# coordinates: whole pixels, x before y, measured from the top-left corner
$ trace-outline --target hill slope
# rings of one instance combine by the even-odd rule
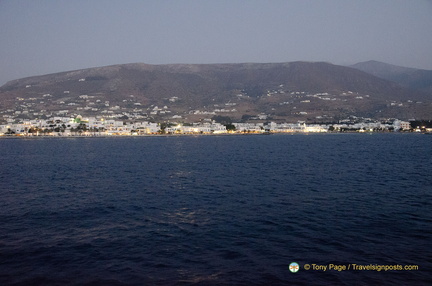
[[[387,117],[410,118],[423,118],[432,113],[429,98],[423,93],[410,90],[390,81],[379,78],[356,69],[321,62],[261,63],[231,64],[214,64],[192,65],[183,64],[167,65],[129,64],[86,69],[20,79],[9,82],[0,88],[0,109],[4,118],[32,118],[59,115],[73,116],[79,114],[90,116],[105,116],[118,117],[122,116],[159,121],[175,120],[194,121],[219,115],[228,116],[236,120],[259,117],[279,121],[331,121],[351,115],[379,118]]]
[[[397,66],[376,61],[368,61],[355,64],[350,66],[357,69],[368,73],[378,77],[392,81],[409,88],[423,91],[432,94],[432,70],[426,70],[403,67]]]

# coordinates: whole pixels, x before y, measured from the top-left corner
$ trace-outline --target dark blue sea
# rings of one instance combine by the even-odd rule
[[[0,285],[432,285],[432,137],[420,134],[388,134],[355,134],[199,136],[87,138],[0,139]],[[418,270],[344,270],[304,270],[305,265],[418,265]],[[290,262],[297,262],[301,268],[296,274],[289,270]]]

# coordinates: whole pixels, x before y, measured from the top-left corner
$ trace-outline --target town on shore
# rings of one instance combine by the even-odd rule
[[[335,132],[432,132],[431,126],[421,126],[410,121],[403,121],[396,119],[387,120],[382,122],[374,120],[354,117],[331,124],[306,124],[305,122],[289,123],[262,122],[260,123],[219,123],[211,119],[206,119],[200,122],[194,123],[189,123],[167,122],[158,123],[146,121],[133,121],[92,117],[84,118],[79,115],[76,117],[54,117],[42,120],[39,119],[24,121],[17,123],[11,122],[6,124],[0,125],[0,136],[131,136],[150,135],[173,134],[177,135],[220,134],[261,134],[284,133],[312,133]]]

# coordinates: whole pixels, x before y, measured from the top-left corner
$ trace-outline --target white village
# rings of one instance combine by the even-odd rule
[[[351,118],[332,125],[324,124],[308,124],[300,121],[296,123],[278,123],[272,122],[250,123],[240,123],[222,124],[210,119],[205,119],[201,122],[193,123],[168,122],[160,123],[145,121],[123,120],[99,117],[83,117],[79,115],[76,117],[54,117],[42,120],[40,119],[22,121],[18,123],[12,122],[6,124],[0,125],[0,136],[84,136],[88,137],[93,136],[128,136],[159,135],[164,134],[171,135],[184,135],[253,134],[294,133],[351,132],[392,132],[415,131],[419,132],[424,131],[419,128],[412,130],[409,122],[395,119],[388,122],[379,122],[361,119],[362,122],[354,123]]]

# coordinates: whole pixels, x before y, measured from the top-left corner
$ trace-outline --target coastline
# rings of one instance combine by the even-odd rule
[[[409,134],[424,135],[428,135],[428,133],[418,132],[275,132],[270,134],[262,133],[229,133],[207,134],[154,134],[132,135],[105,135],[107,134],[99,135],[66,135],[68,136],[60,135],[0,135],[0,139],[41,139],[54,138],[61,139],[84,138],[134,138],[157,137],[191,137],[214,136],[260,136],[264,135],[281,136],[306,135],[323,135],[346,134],[362,134],[366,135],[381,134]]]

